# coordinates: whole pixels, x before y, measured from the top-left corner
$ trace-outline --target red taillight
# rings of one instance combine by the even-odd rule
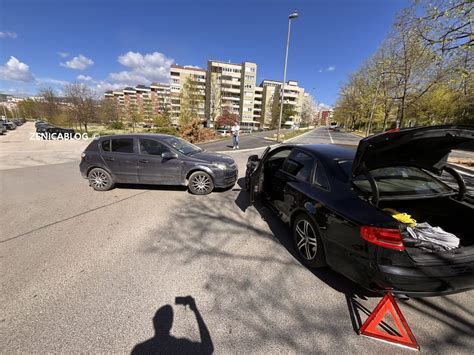
[[[366,226],[360,226],[360,233],[363,239],[370,243],[386,248],[398,250],[405,250],[403,243],[402,237],[399,229],[380,228],[376,227]]]

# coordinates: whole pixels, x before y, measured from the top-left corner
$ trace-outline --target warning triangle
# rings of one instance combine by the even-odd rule
[[[398,345],[413,349],[420,350],[419,346],[401,311],[396,302],[392,294],[389,291],[382,299],[364,323],[359,330],[359,334]],[[383,321],[384,317],[388,314],[390,314],[395,325],[397,334],[393,331],[389,332],[376,328],[382,326],[391,330]]]

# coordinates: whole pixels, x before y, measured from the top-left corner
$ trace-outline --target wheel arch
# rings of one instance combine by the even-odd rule
[[[211,178],[213,183],[215,183],[215,177],[211,169],[207,167],[201,166],[195,166],[188,170],[185,177],[185,185],[187,186],[189,182],[189,178],[193,173],[198,172],[204,172],[210,175]]]
[[[115,176],[109,169],[104,166],[99,165],[95,164],[96,165],[91,165],[91,166],[87,168],[86,172],[86,176],[90,176],[89,175],[92,169],[98,168],[102,169],[106,171],[114,178],[115,178]]]

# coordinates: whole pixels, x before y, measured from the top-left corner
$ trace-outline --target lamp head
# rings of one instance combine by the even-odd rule
[[[297,11],[296,10],[294,11],[289,15],[289,19],[293,19],[298,17],[299,15]]]

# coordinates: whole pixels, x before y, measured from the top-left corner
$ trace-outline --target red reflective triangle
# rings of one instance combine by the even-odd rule
[[[387,293],[382,299],[364,323],[359,330],[359,334],[374,338],[380,340],[418,350],[421,350],[400,309],[391,293]],[[382,323],[384,318],[387,313],[390,313],[393,319],[398,335],[389,334],[388,332],[377,329],[378,326]]]

